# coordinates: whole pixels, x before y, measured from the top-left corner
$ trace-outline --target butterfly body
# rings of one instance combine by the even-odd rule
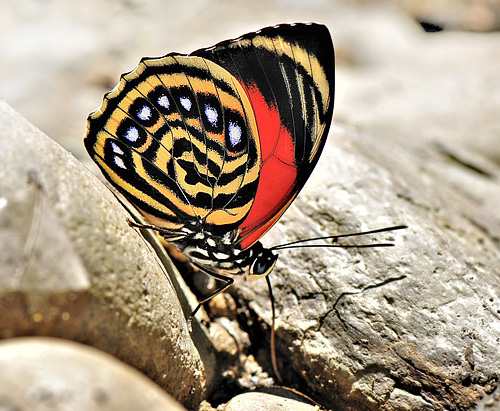
[[[196,266],[209,274],[223,277],[240,278],[247,278],[255,275],[255,270],[252,265],[265,249],[260,242],[255,243],[253,246],[247,249],[243,249],[228,236],[221,237],[208,235],[200,231],[195,234],[187,237],[183,240],[171,242]]]
[[[259,240],[279,218],[300,191],[316,164],[327,137],[333,111],[334,67],[333,45],[327,28],[321,25],[300,23],[270,27],[185,55],[174,53],[158,58],[144,58],[133,71],[122,76],[119,84],[106,96],[100,109],[90,115],[85,143],[87,149],[106,177],[144,216],[166,240],[177,246],[196,266],[220,279],[268,275],[278,257],[261,246]]]

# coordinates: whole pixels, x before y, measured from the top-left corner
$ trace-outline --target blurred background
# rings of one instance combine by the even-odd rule
[[[500,96],[500,0],[392,0],[264,0],[244,1],[216,0],[166,1],[157,0],[1,0],[0,9],[0,96],[36,126],[73,153],[89,167],[95,170],[82,144],[88,114],[100,106],[103,95],[117,83],[120,75],[133,69],[142,56],[160,56],[173,51],[187,53],[268,25],[297,21],[314,21],[326,24],[330,30],[336,47],[337,69],[336,105],[334,119],[335,126],[367,129],[376,134],[405,139],[412,145],[417,138],[452,142],[481,153],[500,164],[499,122]]]

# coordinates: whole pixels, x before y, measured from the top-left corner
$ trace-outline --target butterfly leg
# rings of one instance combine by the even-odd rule
[[[141,229],[151,229],[157,231],[162,232],[162,228],[157,226],[138,223],[129,219],[127,219],[127,221],[130,227],[133,227]]]
[[[221,286],[207,296],[200,300],[199,301],[196,307],[191,313],[187,319],[189,329],[191,332],[191,324],[192,320],[196,314],[203,304],[209,301],[217,295],[223,292],[231,286],[234,282],[233,278],[210,272],[210,273],[203,271],[207,274],[224,283]]]
[[[156,231],[168,241],[170,241],[173,237],[178,238],[180,234],[176,233],[174,235],[171,231],[164,228],[153,225],[138,223],[129,219],[127,219],[127,221],[130,227],[132,227],[140,229],[148,229]]]

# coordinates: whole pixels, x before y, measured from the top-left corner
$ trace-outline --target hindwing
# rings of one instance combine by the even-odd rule
[[[257,190],[261,161],[256,122],[247,96],[239,82],[226,70],[206,59],[173,54],[157,59],[144,58],[135,70],[122,76],[118,85],[105,97],[101,108],[90,116],[85,146],[108,180],[134,204],[138,207],[151,223],[175,233],[187,223],[198,222],[216,227],[221,231],[233,228],[248,214]]]

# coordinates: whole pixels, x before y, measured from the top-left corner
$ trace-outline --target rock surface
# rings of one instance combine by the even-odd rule
[[[485,396],[479,404],[477,408],[477,411],[499,411],[500,409],[500,391],[498,387],[497,387],[494,392],[489,395]]]
[[[326,405],[347,410],[475,409],[475,404],[498,383],[500,366],[498,356],[499,307],[500,177],[500,130],[499,33],[423,32],[415,20],[424,14],[405,3],[411,17],[389,2],[329,2],[325,0],[281,2],[261,0],[244,4],[201,0],[183,5],[135,1],[106,5],[100,1],[59,3],[57,8],[11,1],[0,16],[0,43],[6,63],[0,66],[0,95],[92,167],[81,142],[87,114],[101,103],[102,95],[117,82],[119,74],[130,69],[144,56],[162,55],[171,51],[187,52],[267,25],[285,21],[318,21],[329,25],[335,43],[338,66],[334,126],[323,156],[303,192],[278,224],[264,239],[267,246],[306,237],[377,228],[404,222],[410,229],[376,237],[379,242],[395,241],[396,248],[363,250],[284,250],[272,275],[278,307],[279,363],[287,383],[296,386],[306,383],[308,395]],[[238,284],[238,292],[265,321],[270,322],[269,302],[264,280]],[[477,1],[466,15],[465,23],[444,22],[454,28],[486,27],[484,16],[480,22],[469,20],[488,2],[493,15],[497,2]],[[104,244],[113,244],[114,235],[127,232],[121,215],[95,229],[105,231]],[[142,251],[125,261],[128,290],[141,290],[142,284],[130,273]],[[128,316],[137,311],[147,318],[147,310],[158,309],[157,297],[136,307],[123,297]],[[99,285],[98,301],[111,301],[121,275],[109,286]],[[91,266],[117,270],[105,255],[90,258]],[[123,346],[130,341],[122,331],[116,339],[120,358],[132,356]],[[109,206],[109,195],[89,197],[87,203]],[[140,348],[150,329],[145,326],[133,339]],[[69,236],[78,244],[88,234],[79,232]],[[425,10],[426,20],[439,22],[434,11]],[[164,319],[154,314],[148,325]],[[494,29],[499,13],[490,18]],[[446,9],[446,18],[453,19],[455,15]],[[89,253],[99,253],[100,242]],[[123,314],[116,319],[124,328]],[[89,256],[82,260],[88,269]],[[33,153],[16,160],[21,163]],[[357,240],[373,242],[373,237]]]
[[[318,166],[303,192],[264,241],[268,246],[297,239],[378,228],[402,223],[410,225],[408,230],[377,236],[379,242],[396,241],[393,249],[352,250],[284,250],[272,278],[278,309],[278,334],[283,367],[291,366],[323,403],[349,410],[369,409],[406,410],[473,409],[482,396],[498,384],[500,361],[498,354],[500,315],[500,169],[492,160],[498,160],[498,123],[493,117],[478,124],[479,132],[470,125],[476,124],[476,114],[485,118],[491,107],[483,103],[485,95],[500,96],[497,81],[489,82],[500,63],[491,50],[500,48],[500,36],[472,38],[456,33],[437,38],[401,30],[393,43],[382,42],[387,25],[364,27],[374,37],[371,63],[351,71],[341,68],[338,80],[337,121]],[[243,293],[260,315],[270,321],[269,304],[265,285],[246,282]],[[466,67],[476,67],[473,78],[465,75]],[[371,238],[357,240],[360,244],[373,242]],[[392,29],[399,25],[392,20]]]
[[[2,383],[0,387],[0,403],[3,410],[106,410],[110,411],[161,410],[182,411],[186,409],[182,406],[150,380],[136,370],[99,350],[83,345],[59,339],[42,337],[25,337],[0,341],[0,372]]]
[[[30,222],[24,230],[25,244],[35,243],[34,248],[26,247],[17,257],[13,254],[10,267],[13,273],[26,260],[31,271],[21,270],[20,282],[13,284],[8,275],[1,275],[3,291],[2,308],[7,307],[27,321],[17,322],[7,316],[0,317],[0,327],[4,337],[32,334],[71,338],[107,352],[138,369],[152,379],[187,407],[196,407],[204,397],[216,374],[213,355],[209,352],[210,342],[196,322],[194,328],[195,345],[187,328],[184,315],[173,282],[153,250],[138,232],[127,224],[128,215],[111,192],[89,172],[72,156],[25,120],[4,102],[0,100],[0,191],[5,207],[11,203],[20,190],[30,190],[32,184],[28,183],[28,175],[35,170],[45,205],[41,208],[29,205],[18,210],[26,213],[26,221]],[[51,218],[55,218],[81,261],[80,271],[85,267],[86,275],[80,283],[66,284],[59,279],[59,289],[48,290],[39,284],[45,272],[48,287],[65,269],[69,270],[67,255],[60,257],[52,251],[47,258],[55,269],[49,272],[43,266],[35,276],[30,273],[36,269],[29,264],[39,261],[41,255],[33,253],[39,250],[56,248],[54,240],[48,240],[44,228],[51,209],[55,212]],[[86,303],[74,304],[79,285],[90,295]],[[70,305],[74,312],[77,306],[78,315],[69,315]],[[48,314],[62,312],[62,320],[56,315]],[[67,294],[66,305],[60,302]],[[189,312],[191,308],[185,303],[185,310]]]
[[[225,407],[224,411],[255,411],[257,403],[260,409],[268,411],[318,411],[318,406],[304,401],[296,396],[290,396],[289,393],[283,390],[276,390],[276,393],[260,392],[252,392],[241,394],[231,399]]]
[[[443,409],[454,406],[469,408],[496,385],[500,365],[498,355],[499,304],[498,237],[489,230],[497,224],[500,197],[490,195],[498,190],[496,179],[500,172],[496,171],[492,180],[443,159],[438,152],[427,149],[426,165],[431,172],[421,171],[425,167],[405,149],[392,158],[384,153],[386,147],[379,139],[377,149],[368,153],[364,147],[368,137],[352,136],[329,146],[308,188],[282,219],[281,224],[265,239],[271,244],[301,238],[377,228],[398,223],[408,223],[409,230],[376,236],[380,242],[396,241],[396,247],[389,249],[355,250],[294,250],[283,252],[272,278],[278,309],[278,333],[284,366],[291,363],[294,369],[327,404],[340,404],[347,409],[402,409]],[[259,307],[268,307],[266,286],[246,283],[245,294],[259,314],[269,320],[270,313]],[[462,188],[458,192],[447,184],[460,181]],[[372,243],[372,239],[359,238],[358,243]],[[491,220],[488,226],[481,224],[478,219]],[[398,149],[392,144],[391,154]]]
[[[8,194],[4,192],[0,199],[0,246],[2,250],[0,257],[0,310],[2,314],[0,324],[0,336],[4,338],[22,335],[56,335],[69,339],[74,338],[81,324],[81,319],[89,298],[90,279],[81,261],[57,216],[46,200],[43,190],[36,181],[36,175],[32,172],[30,184],[22,184],[20,189]]]

